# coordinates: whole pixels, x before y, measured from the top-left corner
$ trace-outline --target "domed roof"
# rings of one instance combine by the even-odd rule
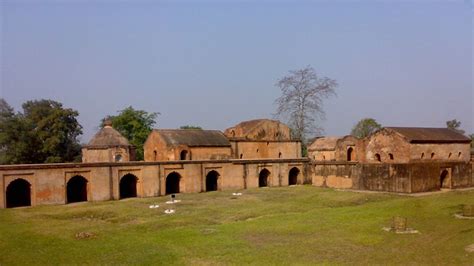
[[[108,147],[127,146],[131,146],[128,140],[112,127],[110,123],[106,122],[104,127],[97,133],[94,136],[90,141],[85,147]]]

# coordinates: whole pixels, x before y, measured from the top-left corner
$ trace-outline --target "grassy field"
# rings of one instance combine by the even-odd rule
[[[398,196],[385,194],[344,192],[307,186],[284,188],[271,188],[244,190],[242,196],[234,199],[229,192],[218,192],[177,195],[182,202],[174,205],[164,204],[168,197],[138,199],[93,203],[0,210],[0,265],[63,264],[258,264],[416,264],[474,265],[474,253],[465,252],[465,247],[474,243],[474,220],[460,220],[453,217],[463,203],[474,204],[474,191],[452,192],[421,197]],[[408,218],[409,227],[419,230],[421,234],[401,235],[383,231],[382,227],[390,225],[392,216],[402,215]],[[177,212],[171,215],[164,214],[164,210],[172,206]],[[76,238],[79,233],[90,233],[90,237]],[[150,209],[149,204],[160,204],[160,209]]]

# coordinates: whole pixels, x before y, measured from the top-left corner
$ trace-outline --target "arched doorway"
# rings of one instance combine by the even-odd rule
[[[297,167],[293,167],[289,172],[288,185],[296,185],[297,183],[298,178],[300,171]]]
[[[443,169],[440,174],[440,189],[445,188],[451,188],[451,177],[449,171],[447,169]]]
[[[31,206],[31,184],[24,179],[19,178],[13,181],[7,186],[6,193],[6,208],[12,208],[26,206]]]
[[[80,176],[73,176],[67,183],[67,203],[70,203],[87,201],[87,182],[88,182],[84,177]]]
[[[188,151],[186,150],[182,150],[180,154],[180,160],[187,160],[188,155]]]
[[[121,178],[119,186],[120,192],[120,199],[130,198],[135,197],[137,197],[137,183],[138,179],[135,175],[131,174],[127,174]]]
[[[178,173],[174,172],[168,175],[166,179],[166,194],[173,194],[180,193],[180,181],[181,177]]]
[[[208,173],[206,177],[206,191],[217,191],[218,189],[218,180],[219,176],[220,176],[218,172],[213,170]]]
[[[347,150],[347,161],[349,161],[349,162],[353,160],[353,148],[351,147],[350,146]]]
[[[264,169],[260,172],[259,177],[259,187],[267,187],[268,185],[268,178],[270,175],[270,171],[266,169]]]

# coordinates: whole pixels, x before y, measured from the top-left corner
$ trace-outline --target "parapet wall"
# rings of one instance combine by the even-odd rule
[[[341,162],[313,162],[308,159],[269,159],[265,160],[218,160],[143,162],[62,164],[10,165],[0,166],[0,187],[2,192],[0,198],[0,209],[8,206],[9,189],[14,182],[23,184],[23,190],[14,190],[17,197],[28,197],[28,203],[22,206],[31,206],[47,204],[68,204],[69,190],[79,190],[79,197],[86,201],[121,200],[123,189],[134,190],[132,197],[152,197],[175,193],[195,193],[213,190],[236,190],[266,186],[270,187],[287,186],[295,184],[311,184],[315,186],[346,189],[395,192],[402,193],[413,193],[456,188],[474,187],[474,167],[472,163],[452,162],[414,163],[400,164]],[[83,189],[70,185],[72,178],[83,181]],[[175,178],[175,183],[170,185],[171,176]],[[124,184],[126,177],[133,182]],[[169,192],[172,188],[177,192]]]
[[[288,186],[290,182],[290,173],[292,169],[296,184],[308,183],[305,177],[310,176],[307,172],[308,159],[277,159],[273,160],[220,160],[186,161],[145,162],[103,163],[56,164],[20,165],[10,165],[0,166],[0,187],[2,191],[0,198],[0,208],[5,208],[7,204],[7,189],[12,182],[18,179],[24,179],[30,185],[31,206],[49,204],[64,204],[68,203],[67,196],[68,182],[74,177],[79,176],[87,182],[87,201],[93,201],[116,200],[121,198],[121,181],[125,176],[130,175],[136,179],[136,183],[132,185],[136,191],[136,197],[153,197],[167,194],[167,185],[168,177],[172,174],[178,177],[177,190],[181,193],[194,193],[207,191],[206,185],[206,179],[210,172],[217,174],[217,190],[237,190],[262,186],[260,178],[262,172],[267,172],[264,186]]]
[[[473,166],[469,163],[455,162],[423,163],[395,164],[377,164],[338,162],[319,163],[319,162],[312,165],[313,170],[312,181],[313,186],[361,190],[382,191],[404,193],[412,193],[438,190],[442,188],[462,188],[474,186]]]

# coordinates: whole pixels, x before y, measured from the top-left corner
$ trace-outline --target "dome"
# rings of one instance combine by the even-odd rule
[[[116,130],[112,128],[111,124],[106,122],[104,127],[97,133],[94,136],[90,141],[85,147],[108,147],[127,146],[131,146],[128,140],[123,136]]]

